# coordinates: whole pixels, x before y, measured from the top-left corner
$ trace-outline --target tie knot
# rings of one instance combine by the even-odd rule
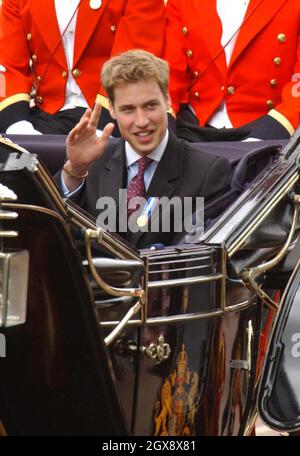
[[[153,161],[152,159],[146,156],[144,156],[138,160],[138,174],[143,173],[146,169]]]

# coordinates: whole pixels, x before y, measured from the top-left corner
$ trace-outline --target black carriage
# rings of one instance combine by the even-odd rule
[[[214,221],[194,244],[186,244],[184,237],[178,245],[138,251],[120,238],[97,227],[94,220],[72,203],[61,198],[48,170],[36,156],[2,138],[0,142],[0,243],[0,304],[2,347],[0,362],[0,419],[4,433],[11,435],[148,435],[162,436],[203,435],[251,435],[257,414],[256,402],[268,343],[276,312],[291,301],[287,286],[297,292],[299,281],[297,258],[298,211],[300,200],[298,193],[300,143],[298,134],[286,145],[264,144],[235,164],[232,187],[228,194],[214,205]]]

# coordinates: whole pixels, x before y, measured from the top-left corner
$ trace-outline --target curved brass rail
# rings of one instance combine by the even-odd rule
[[[99,227],[97,230],[87,229],[85,231],[86,250],[88,263],[92,274],[94,279],[100,288],[101,288],[110,295],[119,297],[126,296],[136,297],[140,300],[132,306],[128,311],[123,318],[108,336],[104,339],[106,346],[110,345],[123,330],[126,326],[131,318],[141,310],[142,310],[145,304],[145,292],[143,289],[125,288],[119,288],[113,287],[105,282],[99,275],[93,263],[91,248],[92,239],[96,239],[101,244],[102,231]]]
[[[282,248],[274,258],[262,264],[252,268],[248,268],[243,271],[242,275],[242,279],[248,289],[252,291],[267,305],[272,309],[278,310],[279,305],[268,295],[262,290],[256,280],[260,275],[266,272],[271,269],[278,264],[283,259],[286,254],[294,236],[298,219],[299,213],[300,195],[293,195],[293,200],[295,207],[291,226],[289,234]]]
[[[141,310],[142,306],[142,305],[141,301],[139,301],[133,306],[132,306],[123,318],[113,330],[104,340],[106,346],[110,345],[123,330],[124,328],[132,317]]]
[[[145,294],[144,289],[124,288],[119,288],[113,287],[106,283],[99,275],[93,263],[91,248],[91,243],[92,239],[95,239],[101,244],[102,231],[101,228],[96,229],[98,230],[86,229],[85,232],[86,250],[88,263],[93,277],[98,285],[105,291],[110,295],[120,297],[125,296],[138,297],[144,304]]]

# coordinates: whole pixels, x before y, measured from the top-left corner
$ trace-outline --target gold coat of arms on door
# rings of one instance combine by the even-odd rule
[[[195,435],[195,417],[199,407],[199,374],[195,372],[191,372],[188,367],[188,358],[187,353],[183,344],[177,359],[176,367],[169,377],[166,377],[161,388],[160,398],[155,405],[154,420],[155,424],[154,429],[154,435],[159,436],[170,436]]]

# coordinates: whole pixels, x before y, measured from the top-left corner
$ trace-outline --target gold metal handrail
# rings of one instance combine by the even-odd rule
[[[145,294],[143,289],[126,288],[119,288],[113,287],[105,282],[99,275],[94,265],[92,256],[91,247],[91,240],[97,240],[101,245],[102,229],[100,228],[96,229],[98,230],[86,229],[85,232],[86,250],[88,263],[92,274],[94,279],[99,286],[110,295],[120,297],[126,296],[137,297],[143,302],[145,298]]]
[[[242,275],[242,279],[248,289],[253,292],[268,306],[272,309],[278,310],[279,305],[264,291],[256,281],[259,276],[264,273],[271,269],[278,264],[283,259],[286,254],[295,234],[299,213],[300,195],[293,195],[293,202],[295,206],[292,222],[289,234],[282,248],[274,258],[262,264],[252,268],[248,268],[243,271]]]
[[[127,326],[128,322],[134,315],[143,310],[145,303],[145,292],[142,288],[138,289],[130,288],[119,288],[113,287],[105,282],[98,273],[94,265],[92,256],[91,245],[92,240],[97,240],[101,245],[102,233],[102,229],[98,228],[97,230],[87,229],[85,231],[86,250],[88,263],[93,277],[100,288],[110,295],[120,297],[129,296],[139,298],[139,301],[132,306],[114,329],[104,340],[106,346],[110,345],[123,330]]]

